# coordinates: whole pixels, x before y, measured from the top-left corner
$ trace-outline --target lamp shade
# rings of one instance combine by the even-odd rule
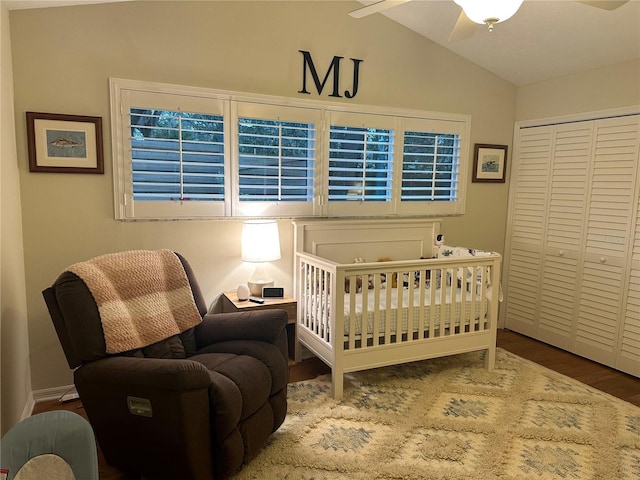
[[[464,11],[467,17],[474,22],[480,24],[487,24],[492,28],[493,24],[507,20],[515,14],[521,5],[523,0],[454,0]]]
[[[254,220],[243,222],[241,257],[243,261],[250,262],[268,262],[277,260],[281,258],[279,235],[277,222],[274,220]]]

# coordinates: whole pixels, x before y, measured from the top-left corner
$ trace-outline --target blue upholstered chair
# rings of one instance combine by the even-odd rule
[[[0,441],[0,469],[8,470],[8,480],[13,480],[18,475],[17,480],[31,480],[51,478],[63,480],[98,480],[98,462],[95,438],[90,424],[78,414],[64,410],[36,414],[16,424]]]

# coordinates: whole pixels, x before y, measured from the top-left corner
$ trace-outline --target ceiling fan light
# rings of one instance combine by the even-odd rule
[[[487,24],[492,31],[494,24],[502,22],[512,17],[517,11],[524,0],[454,0],[464,11],[467,17],[474,22],[480,24]]]

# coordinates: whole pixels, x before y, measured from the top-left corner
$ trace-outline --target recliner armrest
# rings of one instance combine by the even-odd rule
[[[202,364],[186,359],[162,359],[115,356],[88,363],[76,371],[76,375],[81,375],[84,380],[105,385],[134,386],[138,388],[161,388],[165,390],[183,391],[206,388],[210,385],[211,381],[208,371]]]
[[[87,415],[93,427],[107,462],[125,471],[137,472],[144,478],[187,478],[196,480],[209,480],[214,477],[211,450],[210,412],[211,406],[210,394],[212,378],[206,367],[194,361],[181,359],[161,359],[117,356],[106,358],[82,365],[74,373],[74,381]]]
[[[275,344],[288,322],[288,314],[283,310],[273,309],[243,312],[207,314],[203,317],[203,322],[196,326],[194,331],[198,348],[219,342],[243,340],[256,340]]]

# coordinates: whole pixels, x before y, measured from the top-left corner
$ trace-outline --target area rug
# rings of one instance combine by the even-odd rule
[[[345,378],[345,393],[341,403],[330,399],[330,375],[289,385],[289,410],[285,423],[273,436],[266,448],[237,474],[233,479],[350,480],[394,479],[474,479],[605,480],[640,480],[640,408],[521,358],[498,348],[496,368],[490,372],[484,369],[483,353],[470,353],[349,374]]]

